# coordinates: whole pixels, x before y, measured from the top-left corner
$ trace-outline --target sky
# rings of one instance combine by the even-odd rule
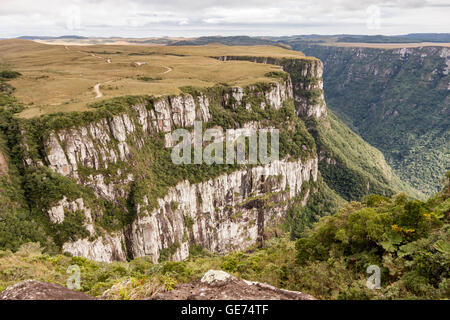
[[[8,38],[26,35],[52,36],[73,35],[100,37],[120,36],[125,37],[192,37],[214,35],[230,36],[228,35],[273,36],[309,34],[382,34],[388,35],[429,32],[450,33],[450,0],[329,0],[325,1],[313,0],[209,0],[55,0],[51,1],[37,0],[0,0],[0,38]]]

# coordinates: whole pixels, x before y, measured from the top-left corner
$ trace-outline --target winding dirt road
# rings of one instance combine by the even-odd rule
[[[109,83],[113,81],[114,80],[110,80],[102,83],[98,83],[93,87],[95,94],[96,92],[96,97],[95,97],[96,99],[99,98],[103,97],[103,93],[100,90],[100,86],[103,84]]]
[[[165,68],[168,69],[164,72],[160,73],[158,73],[159,75],[166,74],[172,71],[173,69],[169,67],[164,66],[160,66]]]
[[[94,87],[94,92],[96,93],[96,97],[94,98],[99,98],[103,96],[102,92],[100,91],[100,87],[101,83],[97,83]]]
[[[93,57],[101,59],[105,61],[106,63],[111,64],[112,62],[110,58],[105,58],[95,54],[77,50],[76,52],[92,56]],[[98,83],[93,87],[93,89],[96,95],[95,98],[99,98],[103,97],[103,93],[99,90],[102,83]],[[160,75],[167,74],[173,70],[172,68],[165,66],[160,66],[167,69],[166,71],[157,74]],[[64,48],[68,51],[72,51],[68,46],[64,46]],[[113,81],[111,80],[109,81],[103,83],[104,84]]]

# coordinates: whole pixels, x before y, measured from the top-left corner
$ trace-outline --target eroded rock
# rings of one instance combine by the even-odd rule
[[[32,280],[26,280],[9,287],[0,293],[0,300],[95,300],[95,298],[80,292],[74,291],[60,285]]]
[[[264,283],[254,282],[239,279],[223,271],[213,270],[209,270],[201,280],[189,283],[179,285],[173,290],[156,294],[150,299],[157,300],[316,300],[313,296],[300,292],[281,289],[275,287]]]

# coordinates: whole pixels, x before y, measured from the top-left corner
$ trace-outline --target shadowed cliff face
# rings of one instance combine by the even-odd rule
[[[324,66],[325,93],[328,105],[347,125],[358,133],[368,142],[382,151],[387,161],[402,179],[408,182],[415,188],[427,194],[432,194],[439,189],[444,172],[450,169],[450,107],[449,85],[450,81],[450,49],[445,47],[428,47],[393,49],[347,48],[292,42],[293,48],[322,59]]]
[[[31,179],[45,190],[53,190],[41,198],[31,199],[36,210],[41,210],[49,219],[49,228],[56,231],[55,238],[64,251],[98,261],[109,261],[148,256],[154,261],[186,259],[192,246],[200,246],[212,251],[223,253],[233,250],[242,250],[267,238],[271,229],[281,223],[291,202],[298,196],[304,205],[310,194],[309,184],[304,188],[305,182],[316,182],[318,177],[318,163],[313,139],[306,130],[302,121],[295,114],[305,117],[321,117],[326,112],[320,80],[306,81],[320,78],[321,64],[312,59],[313,64],[285,61],[292,70],[299,69],[294,80],[287,73],[270,84],[257,84],[246,87],[221,87],[191,92],[175,96],[155,98],[151,97],[118,99],[99,107],[90,114],[50,116],[23,122],[23,161]],[[226,129],[279,127],[282,131],[281,144],[282,159],[267,165],[175,166],[169,158],[171,144],[168,135],[176,128],[192,128],[195,121],[201,121],[207,126]],[[291,143],[301,143],[292,150]],[[308,95],[307,91],[315,91],[314,95]]]

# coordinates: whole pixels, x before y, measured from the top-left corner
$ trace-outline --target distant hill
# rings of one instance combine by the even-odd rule
[[[450,33],[425,33],[423,34],[411,34],[396,36],[372,35],[374,36],[364,35],[351,35],[339,37],[336,42],[352,42],[375,43],[407,43],[428,42],[445,43],[450,42]]]
[[[242,46],[263,45],[267,45],[284,46],[274,41],[262,38],[251,37],[247,36],[232,36],[228,37],[212,36],[206,37],[201,37],[194,39],[188,40],[174,41],[168,45],[181,46],[204,45],[212,43],[220,43],[225,45],[236,46]]]
[[[84,39],[88,39],[88,37],[73,35],[65,35],[63,36],[56,37],[48,36],[23,36],[17,37],[17,39],[30,40],[49,40],[68,39],[75,39],[79,40]]]
[[[419,43],[423,42],[442,43],[446,43],[450,42],[450,33],[413,33],[415,34],[398,35],[394,36],[380,35],[355,35],[347,34],[325,35],[319,35],[315,34],[309,35],[298,35],[279,37],[275,37],[267,38],[275,42],[294,41],[301,41],[321,43],[326,42],[338,42],[361,43]]]

